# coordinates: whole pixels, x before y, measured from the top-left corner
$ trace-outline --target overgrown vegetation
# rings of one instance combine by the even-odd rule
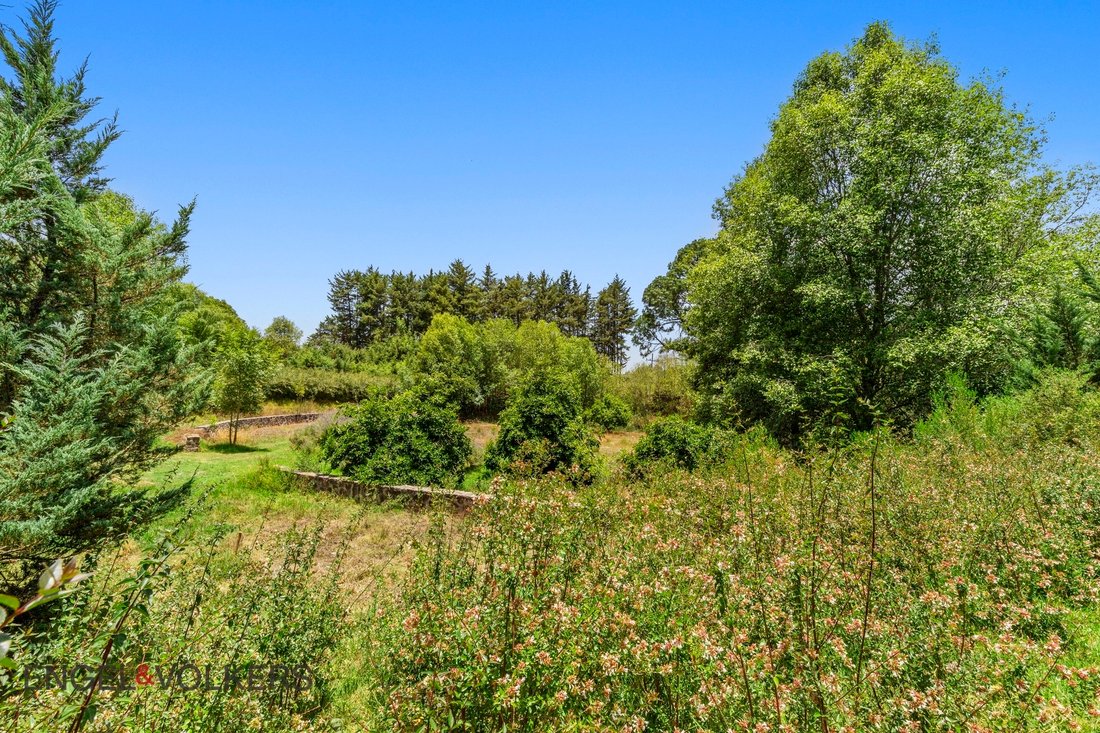
[[[1022,397],[980,409],[963,393],[945,400],[911,443],[877,430],[836,449],[794,455],[751,433],[728,443],[723,460],[698,473],[666,468],[637,483],[612,482],[586,489],[555,481],[509,486],[474,514],[460,537],[423,546],[401,597],[383,609],[361,672],[372,695],[367,728],[470,730],[930,730],[1069,729],[1087,724],[1098,702],[1097,658],[1079,658],[1096,632],[1099,466],[1093,458],[1099,434],[1085,423],[1049,430],[1097,399],[1058,376]],[[1065,408],[1050,400],[1051,393],[1077,395]]]
[[[1100,288],[1094,272],[1100,220],[1088,208],[1097,177],[1086,168],[1062,173],[1042,163],[1043,131],[986,80],[963,83],[933,44],[910,45],[876,22],[845,53],[826,53],[807,66],[772,125],[772,140],[717,201],[718,235],[687,244],[644,292],[639,316],[620,277],[594,296],[572,274],[476,275],[461,260],[428,275],[348,270],[330,280],[331,314],[303,345],[299,327],[280,316],[260,335],[224,303],[183,282],[190,204],[166,225],[106,185],[100,159],[119,133],[113,120],[94,122],[82,68],[69,80],[58,76],[50,0],[36,2],[22,32],[0,29],[0,48],[11,74],[0,82],[0,586],[0,714],[10,730],[778,731],[1093,730],[1100,712]],[[364,483],[476,488],[470,510],[399,514],[431,526],[409,545],[382,521],[345,500],[342,532],[326,528],[313,496],[267,460],[343,474]],[[172,450],[160,438],[206,408],[231,416],[229,440],[189,454],[196,482],[223,481],[210,500],[187,496],[193,483],[157,461]],[[342,405],[290,439],[238,446],[237,422],[267,399]],[[369,536],[389,554],[346,571],[353,547]],[[627,333],[650,363],[625,370]],[[618,458],[598,434],[635,427],[612,436],[634,449]],[[477,456],[461,419],[477,419]]]
[[[0,697],[0,708],[9,730],[54,730],[115,731],[121,726],[152,730],[300,730],[331,697],[331,671],[326,666],[345,614],[336,594],[343,547],[323,575],[315,567],[323,525],[297,527],[261,543],[227,538],[229,526],[198,529],[190,513],[157,540],[136,567],[128,568],[121,547],[86,563],[95,576],[68,599],[63,614],[50,620],[47,633],[37,633],[33,625],[13,637],[13,668],[1,674],[6,694]],[[254,482],[287,481],[259,472]]]

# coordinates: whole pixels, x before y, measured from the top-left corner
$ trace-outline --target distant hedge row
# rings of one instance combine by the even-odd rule
[[[280,367],[266,389],[267,399],[282,400],[291,400],[300,399],[323,403],[335,403],[358,402],[379,389],[388,387],[395,381],[392,377],[314,368]]]

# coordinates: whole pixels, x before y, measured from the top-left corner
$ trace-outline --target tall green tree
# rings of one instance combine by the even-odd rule
[[[469,321],[476,321],[482,318],[484,306],[484,293],[481,289],[475,272],[460,259],[456,259],[450,265],[446,274],[447,286],[450,293],[451,307],[450,312]]]
[[[645,289],[642,296],[642,308],[635,324],[632,339],[643,357],[652,357],[662,353],[682,351],[680,341],[683,337],[683,322],[688,303],[688,273],[697,264],[713,240],[709,239],[698,239],[681,248],[664,273],[653,280]]]
[[[216,357],[216,375],[214,383],[214,407],[229,418],[229,442],[234,445],[237,441],[240,419],[247,414],[256,412],[262,407],[265,394],[265,387],[272,377],[274,364],[272,355],[264,341],[251,329],[228,333],[219,345]]]
[[[33,3],[21,32],[0,28],[0,49],[8,70],[0,80],[0,423],[0,559],[9,578],[49,557],[81,551],[125,533],[154,514],[173,493],[134,488],[135,477],[162,454],[155,445],[158,436],[201,404],[209,381],[182,336],[172,291],[186,270],[185,251],[191,204],[182,208],[176,222],[166,226],[123,195],[108,191],[102,172],[102,154],[119,135],[114,121],[91,118],[98,100],[86,94],[83,67],[69,78],[59,76],[53,22],[54,2]]]
[[[1050,245],[1053,230],[1072,224],[1075,207],[1066,204],[1093,182],[1081,175],[1060,175],[1041,163],[1043,132],[1022,113],[1006,105],[1001,90],[981,80],[963,84],[933,44],[913,45],[898,39],[884,24],[874,24],[844,53],[826,53],[810,62],[771,125],[772,138],[761,155],[734,180],[714,208],[722,227],[716,242],[690,274],[686,324],[701,389],[715,418],[765,422],[788,438],[831,414],[864,429],[880,414],[904,425],[921,414],[948,371],[965,371],[979,390],[996,390],[1009,375],[1011,361],[998,334],[998,321],[1021,305],[1010,286],[1012,269]]]
[[[303,335],[301,330],[288,318],[284,316],[276,316],[264,331],[264,338],[273,352],[283,357],[293,352],[300,344]]]
[[[588,328],[592,306],[591,290],[587,285],[582,291],[580,283],[571,271],[566,270],[561,273],[555,284],[558,295],[553,320],[566,336],[587,336]]]
[[[534,318],[534,312],[527,294],[526,282],[522,276],[516,274],[506,276],[503,280],[499,290],[502,309],[502,316],[509,319],[518,327],[522,322]]]
[[[637,312],[632,303],[628,287],[623,279],[617,275],[597,296],[594,305],[594,311],[590,337],[597,351],[619,366],[625,365],[628,356],[626,337],[634,326]]]

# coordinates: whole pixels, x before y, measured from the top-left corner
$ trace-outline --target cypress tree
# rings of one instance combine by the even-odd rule
[[[177,222],[166,226],[121,195],[108,191],[101,164],[102,154],[119,135],[114,120],[88,122],[98,100],[85,94],[83,66],[69,79],[57,76],[52,1],[33,4],[22,35],[0,30],[0,48],[10,73],[0,81],[0,358],[0,539],[0,573],[8,584],[21,582],[27,568],[49,557],[75,553],[123,535],[164,508],[179,493],[132,488],[137,475],[161,456],[154,443],[169,427],[198,408],[209,381],[204,371],[192,369],[192,350],[182,342],[170,291],[185,272],[185,242],[192,205],[182,207]]]

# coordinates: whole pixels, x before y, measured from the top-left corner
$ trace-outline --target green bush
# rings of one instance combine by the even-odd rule
[[[636,474],[655,464],[682,468],[690,471],[700,466],[711,451],[715,430],[685,420],[678,416],[671,416],[653,423],[647,428],[645,436],[641,439],[632,452],[626,456],[624,463],[630,472]]]
[[[584,422],[575,390],[563,379],[546,378],[532,382],[521,389],[500,415],[500,429],[497,439],[487,447],[485,465],[492,470],[524,475],[535,475],[553,472],[568,472],[582,480],[589,480],[596,465],[598,443]]]
[[[408,483],[423,485],[452,485],[472,454],[471,443],[453,411],[425,399],[420,394],[405,392],[393,398],[377,395],[346,409],[339,420],[326,429],[319,442],[321,455],[328,466],[360,481],[379,484]]]
[[[627,427],[633,416],[630,406],[621,398],[611,394],[605,394],[594,403],[584,414],[584,419],[587,424],[605,431]]]
[[[933,414],[916,426],[914,432],[917,439],[938,444],[987,448],[995,444],[1023,450],[1045,444],[1094,445],[1100,435],[1100,393],[1089,386],[1089,376],[1084,372],[1047,368],[1034,371],[1035,385],[1029,389],[1010,395],[989,398],[979,403],[976,394],[961,375],[951,375],[945,388],[935,396]]]
[[[442,314],[434,317],[431,325],[421,339],[419,349],[410,364],[412,381],[418,387],[451,405],[464,417],[491,417],[500,413],[517,389],[530,382],[550,378],[565,380],[583,409],[591,407],[604,392],[608,370],[587,339],[563,335],[555,324],[539,321],[526,321],[516,328],[511,321],[500,319],[471,323],[456,315]]]

